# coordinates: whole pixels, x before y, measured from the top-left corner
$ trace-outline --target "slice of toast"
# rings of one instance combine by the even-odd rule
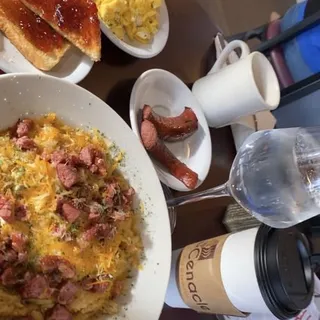
[[[94,61],[99,61],[101,57],[101,34],[97,8],[93,0],[21,0],[27,7],[46,21],[54,29],[82,51]]]
[[[23,4],[20,0],[0,0],[0,29],[10,41],[24,56],[28,60],[37,68],[45,71],[49,71],[56,65],[57,65],[65,53],[70,47],[70,43],[65,40],[61,35],[56,32],[43,20],[26,7]]]

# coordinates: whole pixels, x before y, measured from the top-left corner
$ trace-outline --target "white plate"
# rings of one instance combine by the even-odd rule
[[[197,186],[198,188],[205,179],[209,171],[212,157],[211,148],[211,138],[207,122],[199,103],[188,88],[179,78],[167,71],[158,69],[154,69],[146,72],[141,75],[135,84],[131,95],[130,106],[130,120],[133,131],[140,137],[140,124],[141,110],[146,103],[155,109],[156,112],[164,116],[176,116],[182,113],[185,107],[190,107],[195,113],[199,122],[199,129],[190,137],[180,142],[166,143],[166,145],[178,159],[185,163],[185,164],[199,175],[199,180]],[[171,188],[180,191],[191,191],[185,185],[170,174],[167,169],[156,162],[154,162],[159,178],[162,182]]]
[[[53,68],[50,72],[44,72],[38,69],[29,62],[11,43],[4,35],[0,33],[0,69],[7,73],[25,73],[46,74],[69,81],[76,84],[85,78],[92,68],[93,64],[89,57],[80,52],[76,47],[72,46],[61,60],[58,65]]]
[[[150,44],[142,44],[138,42],[133,42],[128,39],[127,41],[121,41],[101,20],[100,24],[102,32],[118,47],[127,53],[135,57],[140,58],[151,58],[157,55],[162,51],[166,44],[168,39],[169,33],[169,19],[167,7],[165,1],[163,0],[162,6],[161,6],[159,14],[159,30]]]
[[[133,281],[134,285],[130,293],[125,297],[127,304],[114,319],[147,320],[154,320],[158,318],[162,309],[169,276],[171,256],[171,240],[169,219],[166,204],[159,180],[148,156],[140,142],[120,116],[101,100],[87,91],[73,84],[53,77],[21,74],[0,76],[0,130],[12,125],[20,117],[25,114],[32,116],[54,111],[68,123],[78,126],[85,126],[94,127],[98,129],[118,145],[126,154],[124,166],[121,170],[135,189],[137,193],[137,199],[144,203],[144,222],[142,233],[143,242],[145,249],[145,259],[142,264],[143,268]],[[102,320],[108,317],[101,317]]]

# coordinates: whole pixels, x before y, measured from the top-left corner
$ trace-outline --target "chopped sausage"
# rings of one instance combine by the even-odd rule
[[[72,223],[76,221],[80,215],[81,214],[80,210],[79,210],[70,204],[68,203],[64,203],[62,206],[61,213],[64,218],[70,223]]]
[[[27,271],[24,275],[24,281],[30,281],[33,277],[34,275],[29,271]]]
[[[116,228],[115,227],[110,225],[111,224],[97,224],[91,228],[84,233],[83,236],[84,240],[89,241],[93,240],[94,238],[98,240],[108,239],[112,239],[114,237],[116,230]]]
[[[196,187],[198,180],[198,175],[189,168],[183,163],[177,159],[158,137],[157,131],[155,127],[150,121],[146,120],[142,122],[141,129],[141,138],[144,146],[149,153],[158,161],[164,166],[166,167],[171,174],[186,185],[189,189],[193,189]]]
[[[41,268],[44,273],[51,273],[59,271],[64,279],[71,279],[75,277],[75,269],[73,265],[67,260],[61,257],[57,256],[46,256],[41,259],[40,264]]]
[[[105,194],[105,204],[109,206],[109,207],[113,207],[114,203],[114,198],[119,191],[120,193],[120,187],[118,182],[111,182],[107,184]]]
[[[50,158],[51,162],[55,167],[59,164],[66,164],[68,157],[67,153],[65,151],[61,150],[58,150],[53,152]]]
[[[25,299],[42,299],[49,298],[51,295],[51,291],[49,287],[48,283],[44,276],[38,275],[36,275],[28,281],[26,281],[26,282],[22,289],[22,297]]]
[[[98,166],[97,166],[94,164],[89,167],[90,172],[94,174],[98,173],[99,169]]]
[[[58,164],[56,168],[58,177],[60,181],[64,186],[67,189],[69,189],[75,184],[79,181],[79,177],[78,172],[76,168],[70,165],[60,164]]]
[[[50,288],[55,288],[59,287],[64,280],[60,272],[52,272],[54,273],[46,274],[45,276],[47,281],[48,281]]]
[[[76,167],[76,166],[80,166],[82,163],[79,156],[78,156],[74,154],[73,155],[69,155],[68,161],[68,165],[69,164]]]
[[[16,262],[17,262],[18,258],[18,255],[13,249],[9,248],[11,249],[7,249],[5,253],[5,259],[8,263],[12,264]]]
[[[25,250],[25,252],[22,252],[18,253],[18,258],[17,262],[18,264],[22,264],[26,262],[28,258],[28,254]]]
[[[25,206],[23,205],[18,205],[17,207],[16,205],[15,212],[15,218],[20,221],[24,221],[27,217],[27,210]]]
[[[191,108],[186,107],[182,114],[176,117],[165,117],[161,116],[154,112],[150,106],[145,105],[143,109],[143,120],[147,120],[153,123],[158,133],[160,139],[167,141],[179,141],[185,139],[194,133],[198,128],[198,121],[197,117]]]
[[[76,155],[75,154],[69,155],[66,151],[62,150],[58,150],[54,152],[49,156],[46,156],[47,160],[50,161],[55,168],[58,164],[68,164],[75,167],[81,165],[81,163],[80,158]]]
[[[23,120],[18,122],[17,124],[16,133],[19,138],[24,137],[22,136],[27,136],[32,129],[33,125],[33,121],[30,119],[23,119]]]
[[[101,217],[101,213],[100,215],[99,211],[94,210],[90,209],[90,212],[88,218],[91,221],[98,221]]]
[[[0,194],[0,217],[8,223],[13,223],[15,220],[13,205],[11,201]]]
[[[15,140],[14,140],[17,147],[19,147],[21,150],[26,151],[31,150],[36,148],[36,145],[34,141],[30,138],[26,136],[22,136],[24,137],[19,138]]]
[[[57,300],[59,304],[66,305],[72,302],[74,299],[78,290],[78,289],[77,285],[76,285],[70,281],[69,281],[63,285],[60,290],[58,296]]]
[[[73,318],[72,314],[63,306],[58,304],[52,309],[47,312],[45,319],[48,320],[72,320]]]
[[[128,207],[132,206],[133,200],[135,194],[135,190],[131,187],[129,189],[122,192],[122,197],[123,205]]]
[[[11,236],[12,243],[12,247],[16,252],[20,253],[25,252],[28,239],[24,234],[17,232],[13,232]]]
[[[83,164],[85,164],[89,169],[92,173],[98,173],[98,171],[101,175],[105,175],[107,171],[106,168],[106,163],[104,159],[103,160],[103,156],[102,152],[97,149],[94,146],[90,145],[86,147],[85,147],[81,150],[80,155],[79,157]]]
[[[86,248],[93,239],[95,239],[101,241],[106,239],[107,240],[113,239],[115,235],[117,230],[115,226],[112,226],[108,224],[97,224],[92,227],[84,232],[77,240],[77,241],[79,245],[82,249]]]
[[[100,158],[96,157],[95,160],[95,164],[93,166],[97,167],[100,174],[101,175],[105,175],[107,172],[107,166],[105,160],[102,158]]]
[[[99,218],[103,215],[104,211],[104,208],[99,203],[95,202],[93,202],[89,207],[89,217],[88,215],[89,220],[93,221],[99,220]]]
[[[109,288],[110,284],[110,282],[106,281],[98,281],[97,279],[93,279],[88,277],[82,280],[82,286],[84,290],[89,291],[96,293],[104,293]]]
[[[85,147],[81,150],[80,155],[80,159],[85,165],[89,167],[90,166],[94,163],[95,155],[95,149],[92,145]]]
[[[15,269],[11,267],[7,267],[9,268],[5,269],[1,276],[1,282],[4,286],[9,287],[10,287],[18,283],[18,280],[17,275]]]

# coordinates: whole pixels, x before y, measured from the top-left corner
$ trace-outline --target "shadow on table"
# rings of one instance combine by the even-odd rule
[[[214,320],[218,319],[214,315],[200,314],[192,310],[188,309],[175,309],[170,307],[165,304],[159,320],[177,320],[181,319],[186,320],[195,320],[193,319],[202,320]]]
[[[126,121],[128,125],[130,125],[129,112],[130,98],[132,89],[135,83],[136,79],[127,79],[129,80],[124,80],[117,83],[111,90],[109,94],[106,98],[105,102],[109,105]]]
[[[102,37],[102,62],[103,62],[109,65],[118,65],[123,66],[128,65],[133,63],[138,59],[126,53],[113,44],[104,34]]]

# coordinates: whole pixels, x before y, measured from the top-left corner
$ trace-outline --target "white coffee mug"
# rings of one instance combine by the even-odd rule
[[[280,104],[280,86],[275,72],[271,64],[265,56],[257,51],[250,54],[250,50],[246,43],[240,40],[236,40],[229,43],[222,52],[208,75],[196,81],[193,87],[192,91],[200,103],[210,127],[221,127],[232,123],[236,123],[241,117],[254,114],[257,112],[265,110],[274,110]],[[241,48],[241,54],[240,60],[223,68],[223,65],[227,62],[229,55],[237,48]]]

